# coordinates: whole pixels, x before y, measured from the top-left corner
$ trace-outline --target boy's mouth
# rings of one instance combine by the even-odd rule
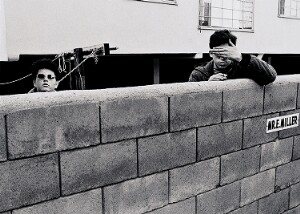
[[[225,67],[226,67],[226,66],[225,62],[223,65],[223,63],[218,65],[218,66],[222,68]]]

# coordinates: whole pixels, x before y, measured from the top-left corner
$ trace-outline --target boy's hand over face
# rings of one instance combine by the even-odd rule
[[[223,81],[227,79],[227,74],[219,73],[213,75],[207,80],[210,81]]]
[[[240,62],[242,60],[242,56],[240,52],[238,50],[236,46],[229,40],[229,44],[227,47],[227,45],[215,47],[209,51],[212,54],[214,54],[220,57],[227,58],[234,61]]]

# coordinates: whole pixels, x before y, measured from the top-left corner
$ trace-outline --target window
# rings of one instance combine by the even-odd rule
[[[225,28],[233,30],[253,31],[254,9],[254,0],[200,0],[199,23],[199,29],[216,29]]]
[[[279,17],[293,18],[300,19],[300,0],[279,0]]]
[[[176,0],[140,0],[138,1],[150,2],[159,3],[168,4],[177,5],[177,4]]]

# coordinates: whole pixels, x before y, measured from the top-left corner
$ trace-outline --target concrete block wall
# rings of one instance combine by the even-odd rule
[[[282,213],[289,214],[300,213],[300,126],[266,134],[266,121],[270,118],[300,112],[300,75],[279,76],[275,82],[264,87],[259,86],[251,80],[230,80],[222,82],[181,83],[125,88],[84,91],[67,91],[52,93],[40,93],[0,97],[0,214],[38,214],[42,213],[63,214],[127,214],[143,213],[158,214],[210,214],[215,213],[248,214]]]

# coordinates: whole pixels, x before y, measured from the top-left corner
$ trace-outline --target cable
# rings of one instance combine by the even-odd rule
[[[8,82],[0,83],[0,85],[6,85],[14,83],[18,81],[20,81],[32,75],[33,74],[29,74],[25,76],[16,80],[15,80]]]
[[[57,82],[58,84],[73,72],[80,66],[88,59],[90,58],[94,58],[95,60],[96,65],[98,61],[98,58],[95,50],[93,50],[90,55],[89,55],[73,69]],[[60,63],[60,59],[59,62],[60,72],[64,72],[66,68],[66,63],[65,65],[66,60],[64,58],[64,53],[63,53],[56,55],[54,59],[51,61],[54,61],[62,57],[63,65],[61,69]],[[22,80],[32,75],[33,74],[29,74],[21,78],[8,82],[6,82],[0,83],[0,87],[2,85],[6,85],[14,83]]]
[[[73,72],[84,63],[87,59],[91,58],[95,58],[96,60],[97,56],[93,50],[92,53],[89,55],[82,61],[76,66],[68,73],[58,81],[58,84]]]
[[[33,74],[29,74],[25,76],[15,80],[8,82],[6,82],[0,83],[0,85],[6,85],[14,83],[22,80],[32,75]],[[53,62],[60,57],[63,53],[59,54],[58,53],[52,61]]]

